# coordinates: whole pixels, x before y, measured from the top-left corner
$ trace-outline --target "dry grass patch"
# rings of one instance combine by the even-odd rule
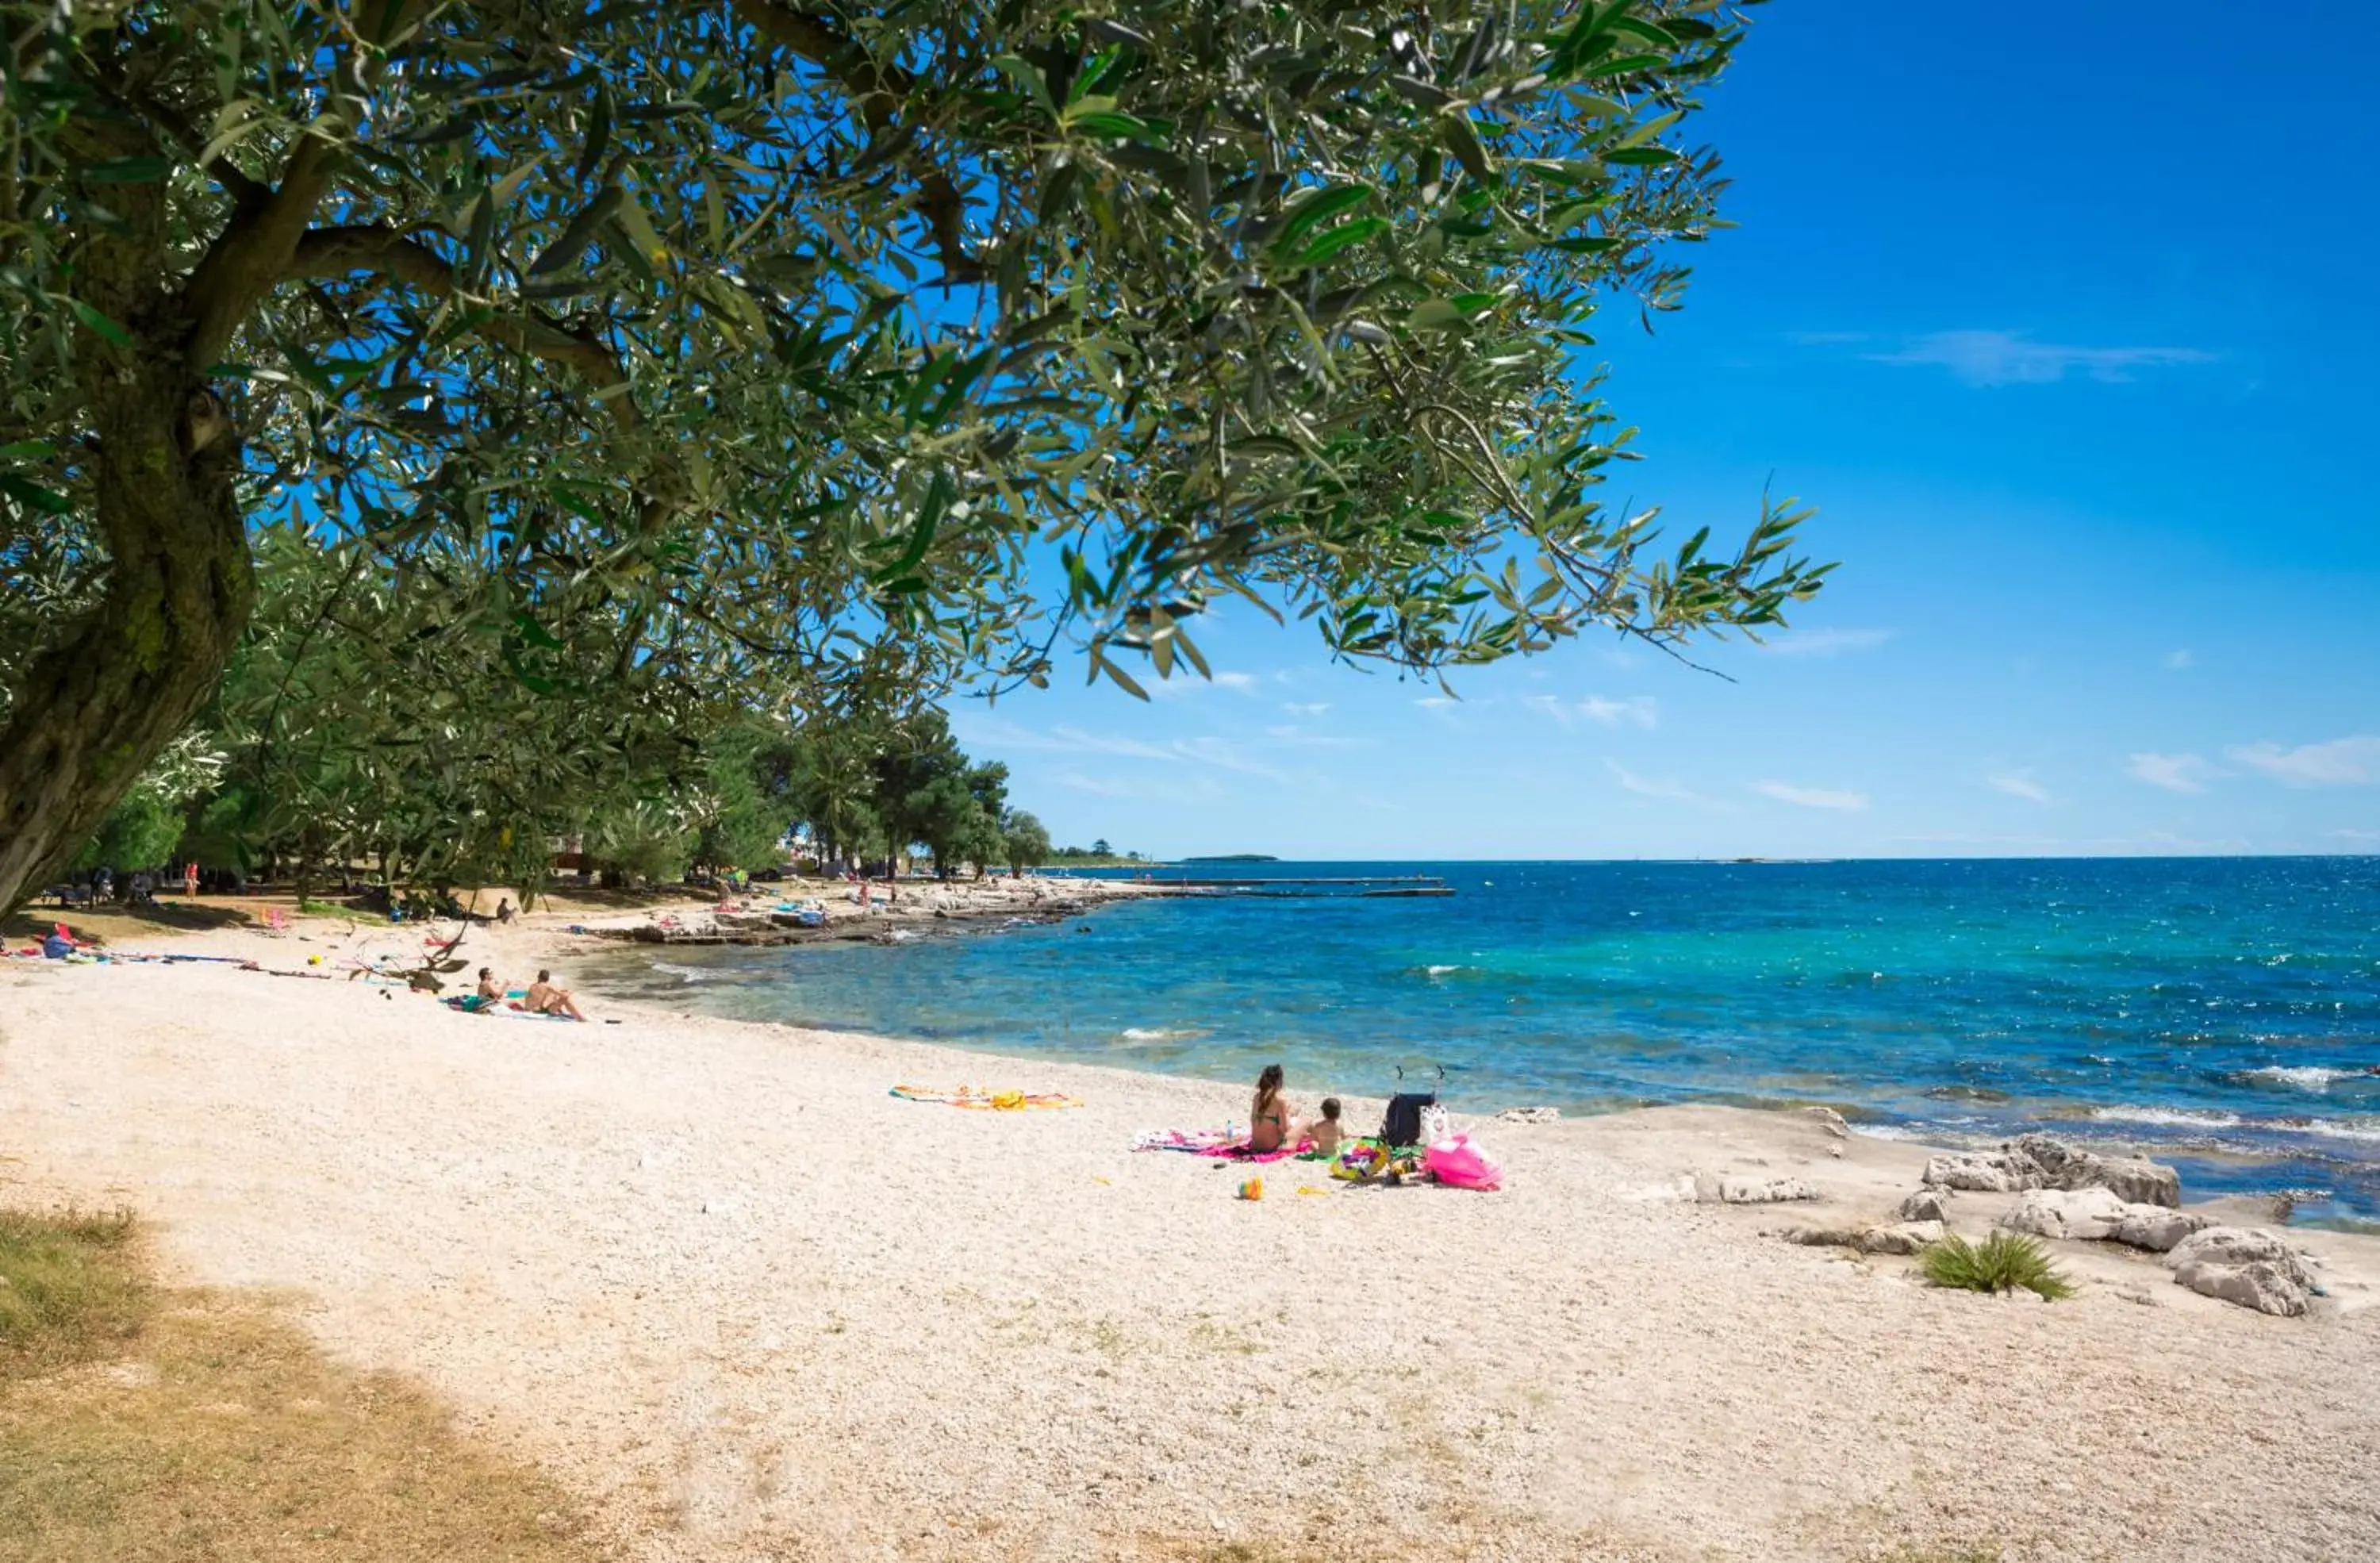
[[[327,1360],[301,1332],[254,1308],[208,1294],[168,1292],[147,1283],[128,1218],[0,1213],[0,1563],[298,1563],[367,1557],[377,1563],[589,1563],[601,1557],[577,1506],[541,1475],[463,1438],[436,1401],[395,1378],[355,1372]]]

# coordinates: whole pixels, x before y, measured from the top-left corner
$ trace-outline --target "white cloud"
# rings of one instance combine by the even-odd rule
[[[1595,694],[1587,697],[1578,705],[1579,713],[1590,720],[1607,726],[1633,725],[1647,729],[1658,726],[1658,701],[1653,696],[1640,696],[1617,700]]]
[[[2380,844],[2380,830],[2341,829],[2326,832],[2329,838],[2362,844]]]
[[[1329,702],[1309,702],[1305,703],[1290,702],[1282,704],[1281,709],[1292,716],[1318,717],[1326,713],[1332,708]]]
[[[1792,657],[1828,657],[1876,648],[1892,639],[1898,631],[1888,628],[1864,628],[1857,629],[1827,629],[1789,635],[1761,645],[1758,648],[1765,655]]]
[[[2364,785],[2380,783],[2380,736],[2358,735],[2288,748],[2269,742],[2227,749],[2229,759],[2293,788],[2332,785]]]
[[[1459,703],[1454,697],[1442,695],[1435,695],[1418,697],[1414,704],[1425,709],[1440,709],[1452,707]]]
[[[1224,793],[1210,778],[1197,777],[1184,779],[1123,778],[1089,775],[1076,769],[1058,772],[1053,779],[1061,786],[1101,797],[1139,799],[1174,804],[1201,804],[1218,801]]]
[[[1658,720],[1658,699],[1647,695],[1619,699],[1594,694],[1574,703],[1552,695],[1532,695],[1522,697],[1522,703],[1552,718],[1563,727],[1570,727],[1582,718],[1610,728],[1630,725],[1649,729],[1657,726]]]
[[[987,749],[1026,750],[1056,753],[1097,754],[1176,764],[1186,762],[1280,782],[1292,780],[1278,769],[1243,752],[1228,740],[1214,736],[1178,738],[1159,743],[1091,733],[1075,726],[1062,726],[1045,733],[1013,723],[978,721],[970,727],[976,740]]]
[[[1607,759],[1606,764],[1618,784],[1624,790],[1645,796],[1699,803],[1705,801],[1699,794],[1676,781],[1642,777],[1614,760]]]
[[[1893,365],[1943,367],[1966,384],[1984,387],[2057,382],[2076,370],[2101,382],[2126,382],[2138,369],[2213,362],[2215,355],[2194,348],[2158,346],[2096,347],[2034,342],[2022,333],[1968,330],[1935,333],[1912,339],[1900,352],[1866,355],[1874,361]]]
[[[2213,769],[2202,757],[2192,754],[2134,753],[2129,758],[2126,770],[2136,780],[2176,793],[2197,794],[2205,791],[2205,781],[2215,773]]]
[[[1314,733],[1295,724],[1277,724],[1267,727],[1266,733],[1269,738],[1287,747],[1316,748],[1346,748],[1368,746],[1371,741],[1366,739]]]
[[[1228,671],[1215,673],[1211,679],[1200,676],[1195,669],[1177,662],[1174,674],[1168,678],[1147,677],[1139,680],[1153,700],[1172,699],[1196,696],[1217,688],[1245,695],[1253,692],[1258,682],[1254,674]]]
[[[1864,794],[1853,791],[1806,788],[1774,781],[1764,781],[1754,784],[1754,790],[1773,799],[1804,807],[1845,811],[1862,811],[1869,806],[1869,797]]]
[[[2054,802],[2052,795],[2034,777],[2030,769],[1993,774],[1986,778],[1986,784],[1996,790],[2013,796],[2042,804]]]
[[[2163,665],[2168,671],[2180,672],[2190,669],[2194,663],[2194,654],[2188,648],[2180,648],[2168,653],[2162,660]]]

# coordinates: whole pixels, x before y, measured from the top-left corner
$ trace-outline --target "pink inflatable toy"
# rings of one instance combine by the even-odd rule
[[[1501,1173],[1465,1135],[1459,1135],[1430,1145],[1425,1150],[1424,1169],[1448,1186],[1492,1192],[1500,1189]]]

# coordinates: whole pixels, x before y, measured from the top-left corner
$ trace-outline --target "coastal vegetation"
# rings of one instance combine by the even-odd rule
[[[1931,1283],[1940,1287],[2000,1294],[2025,1289],[2050,1302],[2072,1297],[2074,1286],[2055,1266],[2036,1240],[2011,1232],[1996,1230],[1978,1243],[1952,1234],[1928,1245],[1920,1255],[1920,1268]]]
[[[457,1434],[445,1409],[396,1378],[358,1373],[331,1362],[295,1327],[230,1296],[160,1287],[149,1274],[129,1214],[0,1209],[0,1558],[61,1563],[156,1563],[200,1557],[507,1558],[518,1563],[577,1563],[601,1556],[577,1503],[543,1477],[473,1446]]]
[[[1050,0],[925,13],[769,0],[548,8],[394,0],[140,0],[103,7],[0,0],[0,909],[67,866],[138,788],[174,806],[176,745],[214,701],[261,771],[294,767],[311,780],[219,794],[216,825],[253,832],[249,810],[307,822],[317,782],[371,797],[398,854],[517,863],[541,855],[548,815],[601,800],[624,859],[704,829],[679,802],[737,743],[686,740],[760,722],[759,745],[843,717],[909,717],[957,688],[998,696],[1055,677],[1062,655],[1123,691],[1208,670],[1191,628],[1225,598],[1311,624],[1329,654],[1431,676],[1600,629],[1673,648],[1699,635],[1772,628],[1826,574],[1791,551],[1797,512],[1765,501],[1732,548],[1703,527],[1674,548],[1598,495],[1630,438],[1577,368],[1607,302],[1647,314],[1677,306],[1688,273],[1671,250],[1715,226],[1718,159],[1688,138],[1688,115],[1739,42],[1735,12],[1685,0],[1526,4],[1457,28],[1388,4],[1245,6],[1172,0],[1111,21]],[[927,810],[953,853],[969,813],[948,784]],[[386,735],[377,759],[351,747],[356,721]]]

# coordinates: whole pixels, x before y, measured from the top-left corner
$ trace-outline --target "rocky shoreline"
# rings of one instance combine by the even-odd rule
[[[581,918],[546,931],[576,938],[654,946],[783,946],[832,941],[897,942],[954,924],[1058,923],[1120,901],[1195,893],[1179,888],[1106,880],[1037,878],[911,883],[888,891],[872,885],[868,904],[859,904],[855,888],[842,881],[792,880],[755,888],[771,894],[747,894],[740,903],[657,909],[600,920]]]

